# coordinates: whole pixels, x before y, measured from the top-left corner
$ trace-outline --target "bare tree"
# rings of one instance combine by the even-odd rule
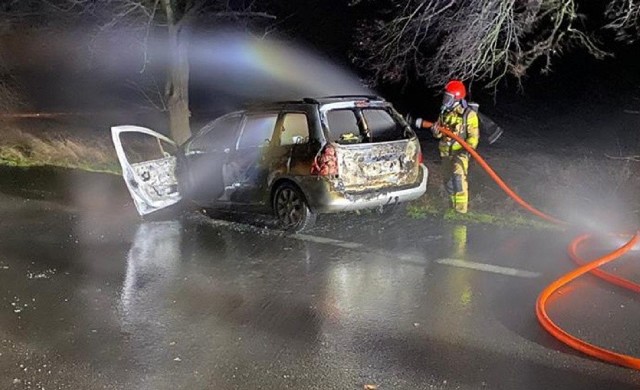
[[[4,45],[0,45],[0,112],[11,112],[26,104],[25,99],[18,87],[19,84],[14,75],[11,68],[7,65],[6,56],[8,55],[4,50]],[[15,0],[8,0],[0,4],[0,38],[3,38],[13,33],[18,25],[29,15],[29,7],[28,0],[23,1]]]
[[[613,0],[608,5],[605,15],[610,19],[610,23],[606,27],[616,33],[616,38],[627,43],[632,43],[636,41],[640,38],[640,0]],[[628,161],[640,162],[640,155],[632,155],[628,156],[620,156],[616,157],[606,156],[614,159],[620,159]],[[640,139],[638,139],[636,148],[640,150]]]
[[[4,113],[11,112],[25,105],[24,97],[20,93],[15,78],[11,74],[3,63],[1,56],[0,57],[0,113]]]
[[[490,86],[494,86],[508,74],[520,78],[538,59],[543,59],[542,71],[549,71],[553,57],[572,47],[583,47],[600,59],[607,54],[600,48],[595,40],[585,33],[575,0],[408,0],[390,0],[388,10],[372,23],[368,22],[360,26],[358,44],[354,60],[373,72],[374,80],[385,80],[398,81],[413,73],[432,85],[441,85],[446,79],[483,80]]]
[[[611,21],[606,27],[615,31],[617,38],[630,43],[636,41],[640,36],[640,1],[636,0],[614,0],[609,3],[606,11],[606,15]]]
[[[123,29],[138,37],[143,58],[142,72],[150,60],[147,47],[151,35],[159,30],[163,30],[165,50],[168,55],[168,66],[163,98],[158,100],[155,93],[155,106],[166,108],[169,115],[169,126],[173,139],[179,143],[185,141],[190,135],[189,84],[189,66],[188,53],[190,30],[196,22],[204,18],[214,23],[223,20],[244,20],[254,18],[273,18],[264,12],[254,11],[253,2],[236,1],[232,7],[230,0],[104,0],[100,1],[88,0],[65,0],[67,12],[84,14],[96,18],[99,24],[98,33],[106,34]]]

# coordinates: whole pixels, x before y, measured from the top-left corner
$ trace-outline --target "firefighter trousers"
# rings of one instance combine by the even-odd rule
[[[469,155],[465,152],[459,152],[451,155],[442,157],[444,172],[445,188],[450,200],[450,207],[456,211],[465,214],[468,210],[468,175]]]

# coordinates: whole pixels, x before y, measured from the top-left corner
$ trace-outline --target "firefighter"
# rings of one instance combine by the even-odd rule
[[[468,173],[469,155],[459,143],[443,135],[438,129],[444,126],[464,140],[473,148],[477,147],[479,140],[479,122],[477,112],[465,101],[466,89],[463,83],[457,79],[446,83],[440,116],[437,121],[432,127],[434,137],[440,139],[439,150],[443,165],[443,169],[446,191],[450,198],[450,207],[458,213],[467,213],[469,195],[467,177]]]

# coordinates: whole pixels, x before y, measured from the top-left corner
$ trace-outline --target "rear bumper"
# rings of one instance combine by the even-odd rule
[[[329,213],[358,210],[372,208],[410,201],[418,198],[424,194],[426,190],[428,179],[428,170],[425,165],[421,165],[421,174],[415,186],[407,188],[397,189],[388,189],[358,194],[352,194],[340,192],[332,189],[330,184],[324,180],[316,180],[302,184],[303,191],[312,210],[318,213]]]

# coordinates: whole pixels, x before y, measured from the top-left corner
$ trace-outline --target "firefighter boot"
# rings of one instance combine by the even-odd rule
[[[464,192],[458,192],[451,196],[452,203],[452,207],[455,211],[459,213],[466,214],[468,210],[468,194]]]

